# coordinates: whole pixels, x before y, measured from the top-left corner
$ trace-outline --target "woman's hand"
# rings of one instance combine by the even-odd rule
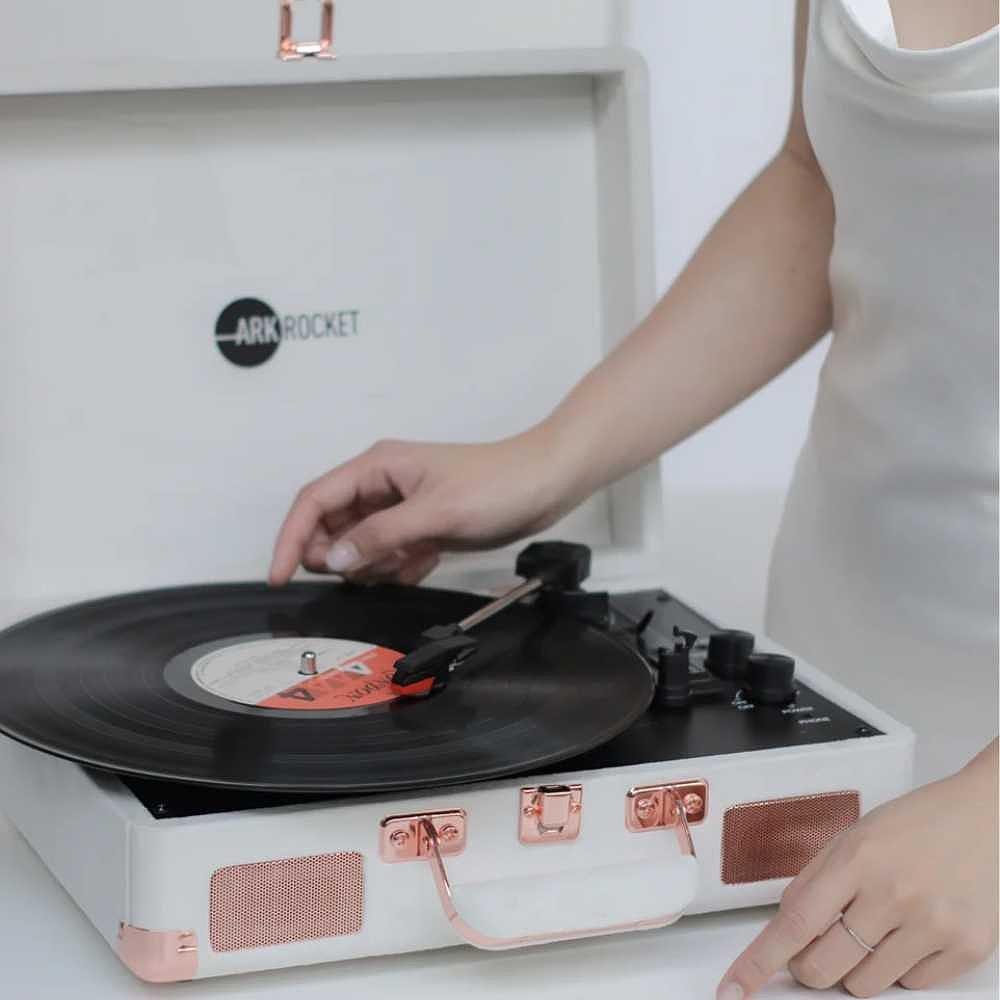
[[[785,890],[778,914],[727,971],[717,994],[719,1000],[739,1000],[754,993],[786,964],[798,982],[822,990],[840,983],[855,997],[872,997],[898,982],[911,990],[929,987],[953,978],[986,959],[997,945],[997,746],[995,742],[957,775],[924,787],[876,809],[830,844]],[[870,953],[845,927],[872,949]]]
[[[300,563],[314,572],[336,572],[358,581],[393,579],[403,583],[416,583],[434,568],[442,551],[489,548],[503,545],[548,527],[580,500],[572,495],[572,475],[557,443],[542,426],[526,434],[500,442],[477,445],[448,445],[384,441],[305,486],[297,496],[285,520],[276,543],[269,577],[272,585],[286,584]]]

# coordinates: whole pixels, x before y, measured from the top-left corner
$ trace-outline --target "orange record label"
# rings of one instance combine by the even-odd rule
[[[259,707],[295,710],[335,710],[369,706],[394,700],[397,696],[391,689],[391,678],[401,653],[387,648],[356,641],[326,638],[295,637],[252,640],[214,650],[199,658],[191,668],[192,679],[203,689],[228,700]],[[304,677],[298,673],[303,652],[315,653],[317,674]]]

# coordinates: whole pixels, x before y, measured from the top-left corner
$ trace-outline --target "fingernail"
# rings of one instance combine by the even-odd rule
[[[731,982],[721,986],[717,993],[716,1000],[744,1000],[745,994],[743,988],[737,983]]]
[[[339,542],[332,546],[327,556],[326,562],[329,569],[334,572],[343,572],[349,570],[359,562],[360,555],[356,546],[349,542]]]

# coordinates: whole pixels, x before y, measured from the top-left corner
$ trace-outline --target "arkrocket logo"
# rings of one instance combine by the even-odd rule
[[[333,337],[340,338],[357,336],[359,310],[341,310],[294,314],[279,316],[266,302],[253,298],[242,298],[231,303],[223,309],[216,322],[214,337],[218,349],[227,360],[240,367],[257,367],[270,359],[285,340],[306,341]]]

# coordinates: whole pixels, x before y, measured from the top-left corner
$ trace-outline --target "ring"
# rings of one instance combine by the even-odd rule
[[[844,921],[843,913],[837,918],[844,929],[857,944],[869,954],[873,954],[876,949],[863,940],[863,938],[858,934]]]

